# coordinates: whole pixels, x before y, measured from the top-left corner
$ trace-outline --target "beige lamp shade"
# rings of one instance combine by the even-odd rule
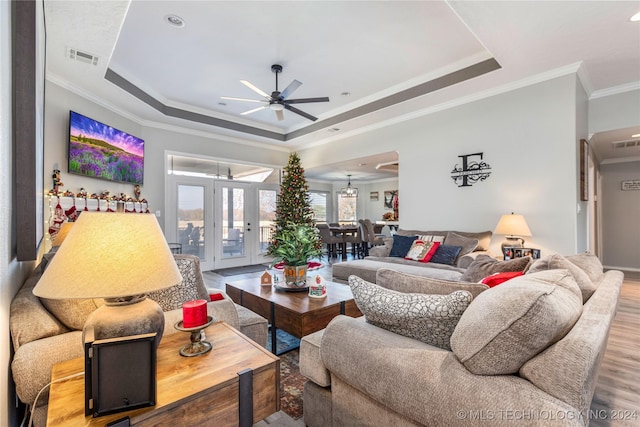
[[[64,222],[61,227],[55,235],[51,245],[54,247],[59,246],[62,244],[75,222]]]
[[[495,234],[511,236],[532,236],[531,232],[526,222],[525,218],[521,215],[512,213],[510,214],[506,214],[501,217],[494,231]]]
[[[93,298],[117,298],[143,294],[172,286],[181,282],[182,278],[155,216],[150,214],[91,212],[83,212],[69,232],[33,290],[36,296],[52,299]]]

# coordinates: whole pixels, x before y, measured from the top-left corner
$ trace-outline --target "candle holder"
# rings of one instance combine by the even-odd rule
[[[183,327],[183,321],[179,321],[174,325],[175,329],[185,332],[190,332],[190,343],[183,346],[179,351],[182,356],[189,357],[197,356],[209,352],[212,348],[212,344],[202,339],[202,331],[213,323],[216,320],[211,316],[207,316],[208,321],[205,324],[194,327],[188,328]]]

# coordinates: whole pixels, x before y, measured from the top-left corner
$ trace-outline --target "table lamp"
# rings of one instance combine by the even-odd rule
[[[532,235],[524,217],[513,213],[502,215],[494,231],[495,234],[505,235],[507,240],[502,243],[503,253],[505,247],[523,247],[525,241],[522,236],[528,237]]]
[[[33,290],[37,297],[52,299],[74,299],[103,298],[106,304],[100,307],[90,314],[84,326],[83,341],[90,327],[95,340],[152,333],[156,332],[155,345],[159,344],[164,328],[164,316],[161,308],[156,302],[146,297],[147,293],[173,286],[181,282],[182,278],[155,216],[149,214],[84,212],[74,224]]]

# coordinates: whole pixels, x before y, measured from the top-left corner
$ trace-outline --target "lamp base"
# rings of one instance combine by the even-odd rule
[[[514,236],[506,236],[506,240],[501,245],[502,252],[504,253],[506,247],[513,247],[522,248],[524,245],[524,239]]]
[[[85,323],[83,331],[83,342],[85,342],[86,330],[93,328],[93,338],[96,340],[153,333],[157,334],[155,338],[155,347],[158,348],[164,329],[165,321],[163,312],[158,303],[148,298],[136,298],[128,302],[105,299],[106,304],[100,307],[90,314]]]

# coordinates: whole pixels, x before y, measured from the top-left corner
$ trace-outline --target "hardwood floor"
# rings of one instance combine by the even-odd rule
[[[600,368],[595,391],[591,406],[590,421],[589,425],[597,427],[616,426],[640,426],[640,282],[633,274],[631,279],[626,277],[622,287],[618,312],[612,325],[605,352]],[[254,273],[225,277],[206,271],[203,275],[208,288],[225,289],[225,282],[249,278],[258,278],[262,273]],[[273,426],[300,427],[304,426],[303,420],[294,420],[280,412],[259,423],[255,426]],[[329,264],[324,267],[309,274],[319,274],[330,281],[333,267]]]

